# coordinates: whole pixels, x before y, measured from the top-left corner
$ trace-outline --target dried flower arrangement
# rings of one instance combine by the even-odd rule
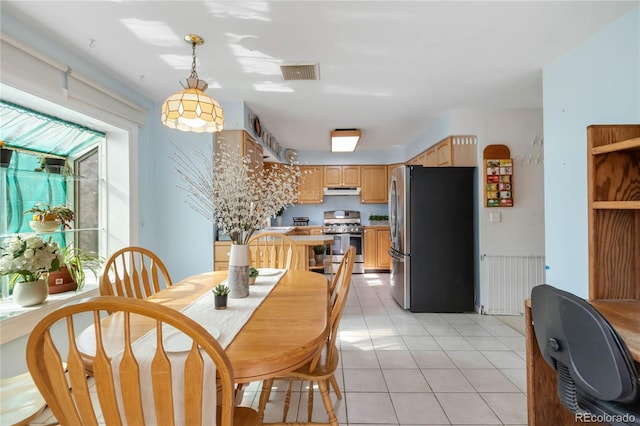
[[[267,171],[260,167],[252,168],[250,156],[242,156],[237,150],[230,147],[222,141],[218,141],[220,148],[215,157],[213,152],[207,155],[201,151],[194,151],[194,159],[179,151],[172,157],[177,172],[185,185],[183,189],[187,191],[186,203],[196,211],[214,223],[231,238],[233,244],[246,244],[254,231],[258,229],[279,211],[297,200],[297,188],[301,173],[296,163],[274,165]]]

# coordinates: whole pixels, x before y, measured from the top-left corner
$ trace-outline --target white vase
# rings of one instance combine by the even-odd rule
[[[46,280],[40,280],[33,282],[16,282],[13,289],[13,298],[14,302],[23,307],[31,306],[40,304],[46,300],[48,295],[48,286]]]
[[[243,298],[249,296],[249,268],[250,254],[248,245],[236,244],[232,244],[230,252],[229,263],[228,285],[230,290],[229,297],[232,298]]]
[[[283,226],[282,225],[282,216],[276,216],[276,225],[279,227]]]

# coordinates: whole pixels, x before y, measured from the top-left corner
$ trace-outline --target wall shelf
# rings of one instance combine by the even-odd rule
[[[613,152],[623,151],[628,150],[636,150],[640,149],[640,137],[613,143],[606,145],[593,147],[591,151],[592,155],[598,155]]]

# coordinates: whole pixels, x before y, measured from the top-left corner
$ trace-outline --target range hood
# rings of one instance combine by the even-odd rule
[[[360,195],[361,189],[362,188],[350,187],[341,187],[339,188],[324,188],[324,195],[345,195],[347,196]]]

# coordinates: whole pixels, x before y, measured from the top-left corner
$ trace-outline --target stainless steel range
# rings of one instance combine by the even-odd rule
[[[324,212],[323,228],[323,233],[329,235],[333,235],[334,239],[332,247],[333,255],[332,271],[337,272],[338,266],[347,250],[350,245],[354,246],[356,250],[356,254],[353,273],[364,273],[363,240],[363,234],[364,228],[361,224],[359,211],[337,210]]]

